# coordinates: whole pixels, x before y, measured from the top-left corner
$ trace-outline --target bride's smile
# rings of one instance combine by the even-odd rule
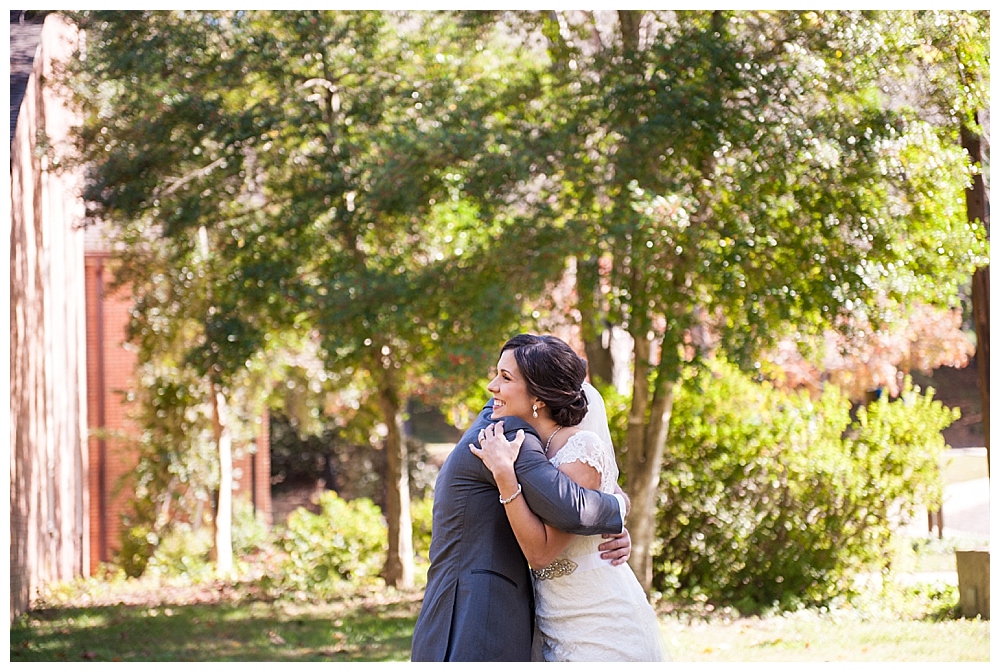
[[[513,352],[508,350],[503,352],[497,364],[497,373],[487,386],[487,390],[492,393],[494,402],[492,419],[496,420],[506,417],[518,417],[530,423],[533,419],[533,403],[536,403],[528,392],[526,382],[517,365]]]

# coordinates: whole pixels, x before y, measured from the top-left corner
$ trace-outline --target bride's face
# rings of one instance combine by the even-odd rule
[[[486,388],[493,394],[494,403],[492,419],[497,420],[507,417],[519,417],[528,422],[532,421],[532,408],[533,400],[527,390],[526,383],[517,366],[512,349],[502,353],[497,365],[497,374]]]

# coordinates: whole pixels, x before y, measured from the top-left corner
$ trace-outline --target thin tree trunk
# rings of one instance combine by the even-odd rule
[[[599,269],[597,257],[585,260],[577,260],[577,284],[578,306],[581,316],[581,334],[588,363],[588,370],[592,382],[611,386],[614,382],[614,366],[609,339],[608,347],[604,346],[604,336],[607,329],[602,319],[603,310],[599,304]]]
[[[231,433],[229,426],[226,400],[221,391],[215,391],[212,397],[213,421],[214,437],[217,445],[220,470],[220,480],[217,495],[214,519],[215,540],[212,556],[216,563],[216,573],[222,577],[231,574],[233,565],[232,550],[232,495],[233,475]]]
[[[629,529],[633,547],[629,563],[646,593],[652,588],[653,544],[655,540],[657,503],[664,448],[666,443],[673,403],[679,380],[674,371],[677,359],[664,352],[657,370],[652,397],[649,398],[648,382],[643,382],[645,411],[640,417],[634,401],[629,420],[628,490],[632,502]],[[649,341],[645,339],[641,354],[647,363],[644,367],[643,380],[649,381]],[[640,350],[636,349],[636,357],[640,357]],[[648,422],[641,421],[647,416]]]
[[[639,39],[639,30],[642,18],[645,12],[641,10],[619,10],[618,14],[622,35],[623,46],[626,54],[634,53],[638,49]]]
[[[990,395],[989,382],[989,265],[977,269],[973,275],[972,286],[973,316],[977,339],[977,360],[980,392],[982,404],[984,439],[987,455],[987,467],[989,475],[989,451],[990,447],[989,420]],[[966,192],[967,217],[970,222],[980,221],[989,233],[989,191],[982,171],[983,165],[983,147],[984,141],[981,133],[963,123],[960,130],[960,135],[963,148],[967,151],[973,164],[979,168]],[[979,122],[981,114],[977,113],[975,121]]]
[[[649,480],[645,425],[645,420],[649,404],[650,342],[646,334],[639,334],[637,330],[633,335],[634,371],[632,401],[629,411],[627,437],[626,466],[627,486],[632,505],[628,523],[632,546],[629,564],[646,591],[651,584],[651,564],[650,559],[652,538],[650,520],[655,518],[655,508],[650,508]]]
[[[388,528],[388,552],[383,577],[388,585],[400,588],[408,588],[414,586],[414,568],[408,473],[406,449],[402,428],[402,409],[391,368],[382,367],[378,394],[378,403],[387,427],[387,434],[384,445],[386,453],[386,516]]]
[[[976,270],[973,276],[972,290],[973,310],[977,340],[977,361],[982,408],[984,439],[987,455],[987,472],[989,476],[990,426],[989,343],[989,265]]]

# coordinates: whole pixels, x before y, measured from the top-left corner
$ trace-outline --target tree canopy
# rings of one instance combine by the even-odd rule
[[[167,332],[188,324],[181,358],[223,388],[258,358],[312,339],[329,371],[372,395],[381,410],[388,459],[389,581],[412,582],[402,409],[406,398],[416,393],[438,403],[482,373],[519,312],[519,302],[496,291],[512,282],[529,292],[540,267],[511,261],[509,239],[530,228],[513,213],[484,219],[480,212],[508,204],[496,184],[516,183],[526,171],[521,155],[506,150],[500,131],[524,96],[517,90],[533,86],[530,67],[518,76],[523,54],[491,51],[489,40],[442,15],[371,12],[92,12],[80,17],[92,40],[84,66],[90,86],[81,101],[88,114],[80,136],[81,155],[92,168],[93,181],[87,195],[95,215],[113,224],[122,266],[120,281],[131,283],[136,299],[134,333],[146,358],[162,356]],[[520,254],[520,261],[549,256],[544,236]],[[523,244],[533,233],[515,237]]]
[[[652,516],[671,409],[685,360],[715,350],[748,368],[760,369],[763,358],[781,335],[882,327],[903,318],[917,300],[948,306],[986,252],[984,228],[966,220],[963,193],[974,168],[956,138],[961,96],[937,95],[950,103],[949,114],[933,117],[928,99],[908,100],[918,62],[939,59],[949,39],[974,67],[959,70],[976,83],[948,87],[956,73],[939,71],[940,91],[963,91],[981,104],[989,68],[982,68],[984,16],[961,13],[859,12],[629,11],[525,13],[500,17],[544,36],[549,62],[550,145],[525,146],[536,155],[542,202],[555,201],[559,206],[537,209],[537,220],[567,228],[580,274],[581,301],[596,336],[616,324],[632,336],[633,383],[625,468],[636,511],[632,518],[633,566],[648,588]],[[961,26],[952,33],[941,25]]]
[[[619,446],[632,502],[633,567],[648,588],[656,494],[673,402],[686,364],[714,350],[748,370],[767,371],[767,352],[782,337],[802,338],[832,328],[857,336],[900,319],[916,301],[946,306],[987,252],[985,228],[967,219],[962,195],[975,171],[958,138],[961,124],[975,124],[975,111],[988,106],[988,13],[829,11],[423,12],[270,11],[84,12],[78,18],[90,37],[83,69],[81,155],[92,168],[92,210],[117,230],[124,279],[135,284],[137,337],[152,358],[164,333],[188,324],[183,359],[222,390],[271,349],[314,343],[325,367],[376,399],[386,428],[390,532],[386,579],[409,583],[405,445],[401,439],[402,401],[414,394],[439,403],[461,393],[488,367],[505,338],[534,324],[521,310],[560,278],[569,258],[576,269],[581,328],[593,366],[610,329],[630,335],[632,384],[627,445]]]

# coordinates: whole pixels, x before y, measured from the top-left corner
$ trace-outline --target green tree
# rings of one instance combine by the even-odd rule
[[[905,42],[900,46],[914,53],[912,78],[908,81],[921,97],[925,114],[951,131],[952,142],[959,142],[968,155],[973,168],[972,178],[966,187],[965,198],[968,221],[989,231],[988,134],[982,126],[989,113],[990,69],[989,11],[925,11],[905,14],[903,18]],[[977,340],[977,360],[983,404],[983,424],[987,453],[989,453],[989,346],[988,307],[989,266],[987,258],[974,272],[972,282],[973,317]]]
[[[489,127],[511,104],[518,55],[492,52],[480,34],[469,34],[443,14],[304,13],[262,32],[254,41],[273,71],[266,76],[278,86],[283,124],[273,130],[264,161],[273,167],[263,186],[284,227],[305,234],[306,243],[297,252],[308,314],[320,335],[327,368],[356,376],[379,407],[385,435],[388,544],[385,579],[393,585],[413,584],[412,549],[406,445],[402,435],[405,398],[418,394],[436,403],[466,385],[472,371],[480,372],[517,311],[517,304],[492,302],[490,296],[509,271],[495,256],[506,235],[501,221],[481,218],[479,208],[491,204],[493,175],[518,170],[498,149]]]
[[[82,143],[94,168],[96,213],[119,224],[129,251],[149,250],[168,239],[171,268],[207,279],[196,300],[179,303],[205,334],[186,358],[222,386],[278,335],[317,331],[327,366],[373,395],[382,411],[389,470],[387,581],[408,583],[405,452],[400,430],[401,400],[416,392],[438,400],[462,387],[518,322],[518,311],[575,257],[584,338],[597,375],[607,371],[597,340],[614,328],[629,334],[632,344],[633,385],[623,469],[632,499],[633,568],[648,588],[656,495],[671,413],[684,365],[712,347],[754,371],[762,353],[777,337],[863,323],[879,326],[903,314],[913,298],[946,305],[959,281],[986,254],[985,234],[955,205],[971,174],[966,156],[938,125],[887,94],[889,84],[902,80],[914,54],[901,48],[899,13],[861,12],[512,12],[434,13],[346,12],[216,12],[90,13],[93,97]]]
[[[287,276],[288,255],[269,257],[270,266],[255,262],[253,251],[234,244],[232,231],[260,226],[263,219],[253,202],[254,171],[250,154],[240,150],[252,117],[243,110],[239,83],[246,75],[233,57],[239,34],[221,13],[96,12],[77,17],[91,39],[76,74],[85,121],[80,133],[81,157],[92,171],[87,193],[93,215],[108,225],[119,265],[118,282],[130,285],[135,301],[131,331],[142,365],[151,364],[192,393],[169,398],[153,394],[148,403],[194,413],[205,405],[217,453],[213,524],[217,527],[214,549],[218,571],[226,573],[231,566],[231,462],[235,416],[262,408],[261,388],[238,410],[229,402],[244,391],[255,357],[267,352],[272,335],[294,324],[294,303],[274,301],[273,279]],[[182,426],[172,428],[178,448],[186,444]]]
[[[759,356],[775,339],[792,332],[818,333],[825,327],[847,328],[852,314],[877,327],[902,316],[913,299],[947,305],[959,284],[986,251],[983,227],[968,225],[957,203],[970,174],[967,159],[939,127],[885,94],[886,81],[899,80],[911,57],[886,36],[897,35],[896,13],[862,12],[624,11],[506,14],[493,19],[517,24],[547,40],[550,78],[543,103],[552,113],[543,141],[525,144],[545,177],[539,202],[558,201],[558,207],[537,210],[540,221],[567,229],[576,247],[583,332],[591,340],[617,325],[632,337],[633,386],[623,470],[634,506],[630,526],[634,548],[631,563],[644,586],[649,588],[657,490],[671,415],[684,364],[707,349],[719,349],[750,370],[760,367]]]
[[[455,24],[448,15],[377,12],[91,12],[79,17],[91,38],[83,76],[91,84],[81,102],[88,115],[80,136],[82,155],[92,168],[94,214],[114,224],[121,247],[122,279],[134,285],[137,321],[179,331],[186,324],[184,357],[220,391],[230,391],[250,362],[272,356],[286,344],[316,341],[329,374],[373,398],[381,412],[386,456],[388,551],[384,575],[389,584],[410,585],[413,577],[405,445],[402,435],[403,401],[415,393],[435,402],[457,391],[486,366],[518,312],[518,301],[496,301],[497,289],[512,279],[534,277],[532,263],[514,269],[502,254],[513,232],[529,228],[522,220],[483,217],[481,209],[495,207],[494,177],[524,170],[493,130],[520,101],[519,53],[491,50],[488,33]],[[168,307],[157,298],[157,285],[146,274],[157,259],[172,297]],[[162,333],[147,328],[142,335],[145,357],[155,357]],[[224,455],[225,424],[216,422],[220,455]]]

